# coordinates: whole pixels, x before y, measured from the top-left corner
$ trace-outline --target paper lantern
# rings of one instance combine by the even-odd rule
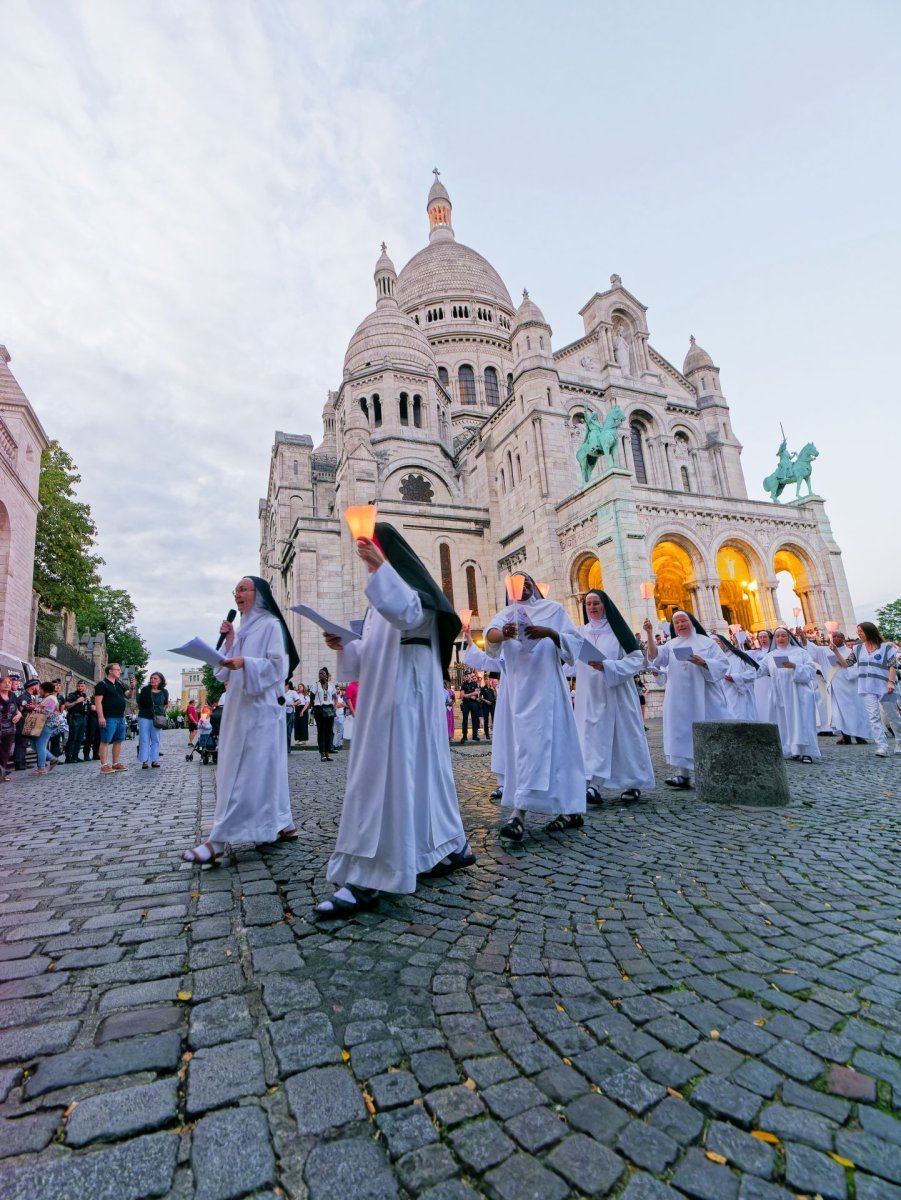
[[[540,594],[543,599],[546,599],[549,593],[550,589],[550,583],[539,583],[537,586]]]
[[[365,505],[348,507],[343,514],[348,525],[352,536],[355,540],[361,538],[373,539],[377,510],[376,505]]]
[[[640,592],[643,600],[647,601],[653,598],[655,585],[653,581],[640,583]]]
[[[464,628],[469,628],[474,610],[470,609],[465,609],[461,610],[458,610],[457,614],[461,621]]]
[[[730,632],[735,636],[742,628],[740,624],[730,624],[729,627]]]
[[[509,593],[514,603],[521,602],[526,581],[526,577],[520,572],[509,577]]]
[[[837,631],[839,627],[839,622],[832,620],[826,622],[826,628],[828,631],[833,633]]]

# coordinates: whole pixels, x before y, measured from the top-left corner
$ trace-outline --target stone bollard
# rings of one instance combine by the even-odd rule
[[[699,798],[710,803],[752,806],[787,806],[790,800],[787,775],[777,725],[760,722],[730,721],[694,722],[693,732],[695,784]]]

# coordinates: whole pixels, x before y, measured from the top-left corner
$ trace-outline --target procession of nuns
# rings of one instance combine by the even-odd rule
[[[506,843],[522,843],[532,813],[532,831],[560,835],[583,827],[587,805],[602,803],[604,791],[629,804],[656,786],[636,676],[649,671],[663,688],[663,742],[671,789],[691,788],[694,722],[733,720],[775,722],[784,755],[807,765],[818,759],[818,719],[823,726],[817,669],[828,692],[839,743],[874,737],[879,755],[888,753],[879,704],[890,697],[896,722],[897,649],[866,622],[858,628],[859,644],[851,650],[837,634],[829,647],[802,645],[786,627],[759,631],[756,649],[740,650],[724,637],[708,634],[691,613],[676,610],[660,645],[646,619],[644,646],[606,592],[592,588],[583,597],[581,627],[524,572],[507,579],[508,602],[484,629],[484,648],[480,650],[419,557],[398,531],[373,515],[367,534],[354,533],[355,551],[367,570],[366,613],[360,632],[345,636],[330,625],[324,641],[338,655],[337,678],[359,683],[354,736],[336,842],[325,874],[336,890],[314,906],[313,920],[344,919],[377,906],[382,895],[411,894],[420,882],[471,867],[477,861],[464,830],[452,771],[443,686],[456,640],[465,641],[464,665],[500,676],[490,760],[503,817],[497,835]],[[240,624],[222,623],[227,654],[216,673],[228,687],[217,772],[217,799],[210,836],[183,855],[191,863],[214,863],[230,843],[292,841],[299,837],[291,810],[281,692],[297,661],[297,652],[280,609],[264,579],[247,575],[234,589]]]

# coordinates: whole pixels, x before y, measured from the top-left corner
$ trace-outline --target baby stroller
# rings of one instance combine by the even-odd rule
[[[216,764],[218,760],[218,736],[210,730],[201,731],[186,757],[186,761],[193,762],[195,753],[199,753],[202,765]]]

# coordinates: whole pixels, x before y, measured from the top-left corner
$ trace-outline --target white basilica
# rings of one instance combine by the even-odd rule
[[[637,630],[650,604],[661,620],[683,606],[711,630],[736,622],[751,630],[785,621],[823,626],[829,619],[853,630],[854,618],[840,553],[819,496],[783,504],[748,498],[738,441],[713,359],[692,339],[681,371],[651,346],[645,308],[616,275],[580,309],[585,333],[573,343],[554,350],[551,327],[527,292],[517,309],[497,271],[478,253],[455,239],[450,196],[437,174],[428,196],[429,242],[398,273],[384,248],[375,268],[375,307],[350,337],[341,381],[323,408],[324,439],[315,447],[309,434],[275,433],[266,499],[260,502],[261,569],[283,606],[302,600],[342,623],[363,615],[365,576],[341,515],[346,506],[377,501],[380,517],[395,524],[417,550],[456,607],[472,609],[474,634],[504,604],[504,575],[525,568],[579,621],[579,599],[590,586],[604,586]],[[308,680],[331,658],[315,625],[295,619],[292,626],[301,658],[300,677]],[[804,615],[776,612],[778,573],[789,572]],[[582,442],[602,425],[610,453],[586,460]]]

